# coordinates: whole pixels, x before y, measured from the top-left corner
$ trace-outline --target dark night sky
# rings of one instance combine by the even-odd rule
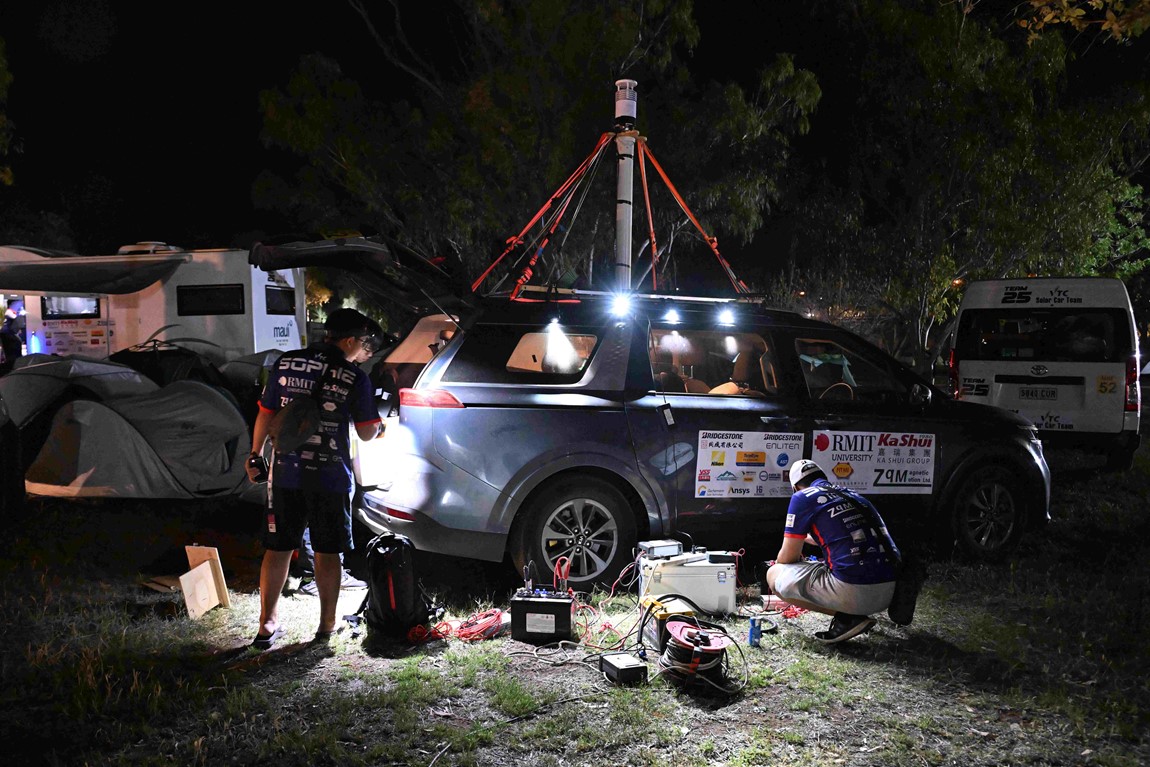
[[[112,245],[152,239],[190,246],[223,246],[256,229],[276,235],[288,225],[254,209],[250,198],[252,181],[271,157],[259,142],[258,91],[283,84],[302,52],[321,51],[338,59],[348,75],[366,82],[376,91],[400,93],[406,82],[387,70],[357,15],[344,1],[320,4],[262,3],[258,15],[248,3],[210,0],[193,4],[115,3],[110,0],[51,0],[0,3],[0,36],[6,40],[9,68],[15,78],[6,110],[21,138],[22,152],[12,160],[22,192],[44,210],[62,209],[62,199],[94,175],[113,178],[130,214],[102,224]],[[815,71],[825,92],[809,142],[841,128],[835,121],[835,45],[802,26],[783,10],[790,2],[696,2],[703,40],[695,56],[719,80],[751,73],[780,49],[796,53],[798,65]],[[1136,50],[1115,54],[1113,46],[1094,60],[1116,72],[1147,71],[1146,43],[1142,40]],[[572,149],[572,168],[582,158],[585,146]],[[604,93],[604,114],[611,113],[613,95]],[[411,7],[436,7],[435,0]]]
[[[21,190],[40,209],[61,210],[65,198],[96,176],[115,179],[114,194],[126,201],[130,214],[101,222],[109,248],[141,240],[158,240],[196,247],[229,245],[253,229],[275,234],[291,227],[252,207],[251,183],[273,156],[259,144],[258,91],[283,84],[302,53],[319,51],[335,57],[348,74],[385,93],[408,86],[406,80],[389,71],[359,18],[346,3],[262,5],[267,11],[256,15],[243,3],[208,0],[191,5],[113,3],[109,0],[51,0],[43,3],[5,3],[0,8],[0,36],[6,40],[9,68],[15,78],[6,111],[18,130],[23,151],[12,160]],[[725,79],[752,72],[774,51],[768,46],[730,46],[732,31],[762,25],[761,4],[725,4],[721,15],[699,2],[704,41],[696,57],[712,60],[715,77]],[[572,147],[572,168],[595,139],[589,135],[586,146]],[[613,111],[613,93],[603,93],[605,124]]]

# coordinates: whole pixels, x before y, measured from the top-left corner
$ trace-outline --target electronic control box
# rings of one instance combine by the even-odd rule
[[[576,607],[575,598],[568,594],[541,589],[530,590],[521,589],[510,599],[511,627],[512,639],[535,644],[542,644],[574,639],[575,611]]]
[[[704,612],[714,615],[726,615],[734,612],[736,608],[736,557],[732,552],[722,551],[695,552],[651,560],[644,556],[639,557],[640,596],[680,595],[688,599]]]
[[[683,547],[680,541],[669,539],[659,539],[661,540],[642,541],[638,543],[638,548],[644,558],[653,559],[675,556],[682,553]]]
[[[600,656],[600,671],[605,674],[608,679],[617,684],[627,684],[642,683],[648,681],[648,668],[644,662],[630,653],[623,652],[605,653]]]

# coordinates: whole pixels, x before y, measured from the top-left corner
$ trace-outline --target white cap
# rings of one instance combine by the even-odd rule
[[[803,459],[793,463],[789,471],[789,478],[790,484],[794,487],[811,475],[817,472],[826,474],[814,460]]]

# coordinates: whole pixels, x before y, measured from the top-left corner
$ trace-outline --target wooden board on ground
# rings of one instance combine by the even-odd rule
[[[186,547],[186,549],[190,568],[194,569],[202,563],[208,562],[214,579],[219,603],[224,607],[230,608],[230,600],[217,548],[212,547],[192,545]]]
[[[198,618],[212,608],[221,603],[216,589],[216,585],[210,561],[205,561],[180,577],[180,583],[189,615],[193,618]]]

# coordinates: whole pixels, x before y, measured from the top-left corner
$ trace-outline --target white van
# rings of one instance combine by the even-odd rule
[[[1044,445],[1084,447],[1105,453],[1108,468],[1128,468],[1139,443],[1140,416],[1139,353],[1137,329],[1129,296],[1121,280],[1104,278],[1028,278],[970,282],[960,307],[948,366],[956,398],[993,405],[1018,413],[1035,423]]]

